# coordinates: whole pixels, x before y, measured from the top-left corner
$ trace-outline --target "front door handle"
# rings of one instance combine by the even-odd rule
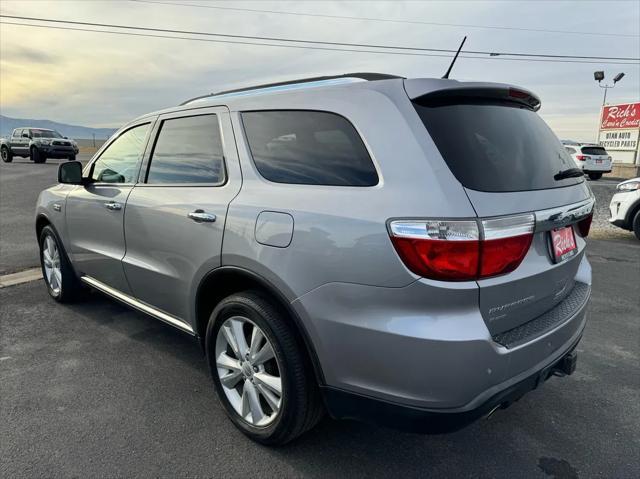
[[[198,223],[205,222],[216,222],[216,214],[206,213],[203,209],[198,209],[194,211],[189,213],[188,212],[188,217]]]
[[[114,202],[107,202],[106,204],[105,202],[105,207],[110,210],[116,211],[122,209],[122,205],[120,203]]]

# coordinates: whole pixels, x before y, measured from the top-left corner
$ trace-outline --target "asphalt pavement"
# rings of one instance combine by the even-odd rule
[[[42,190],[57,183],[57,177],[58,165],[66,160],[49,159],[43,164],[35,164],[25,158],[14,158],[13,163],[6,163],[0,162],[0,275],[27,269],[38,265],[38,249],[34,226],[35,205],[39,194]],[[78,155],[78,159],[84,163],[90,159],[90,155]]]
[[[0,289],[0,477],[375,477],[640,478],[640,242],[588,240],[588,253],[593,267],[594,283],[587,328],[579,350],[578,370],[567,378],[553,378],[509,408],[456,433],[436,436],[415,435],[348,421],[326,420],[288,447],[271,449],[254,444],[233,427],[218,404],[202,354],[193,340],[168,326],[130,310],[96,293],[81,303],[68,306],[56,304],[48,296],[41,281]]]

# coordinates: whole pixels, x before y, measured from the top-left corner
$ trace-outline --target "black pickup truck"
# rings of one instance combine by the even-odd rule
[[[78,150],[77,143],[73,140],[65,137],[55,130],[40,128],[32,128],[26,127],[14,129],[11,136],[7,139],[0,139],[0,155],[3,162],[11,162],[15,156],[24,157],[29,157],[34,163],[44,163],[47,158],[66,158],[71,161],[75,160]]]

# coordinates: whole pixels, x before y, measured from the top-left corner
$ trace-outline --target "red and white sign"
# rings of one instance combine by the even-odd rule
[[[629,104],[624,104],[605,106],[603,107],[600,128],[601,130],[622,129],[629,129],[640,128],[640,103],[633,103]]]

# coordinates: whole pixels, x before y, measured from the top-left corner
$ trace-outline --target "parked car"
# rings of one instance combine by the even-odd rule
[[[75,140],[69,139],[58,132],[54,130],[39,128],[18,128],[13,130],[12,135],[7,139],[0,139],[0,155],[3,162],[12,162],[14,156],[23,157],[29,157],[34,163],[44,163],[47,158],[66,158],[71,161],[75,160],[79,150]]]
[[[635,236],[640,240],[640,177],[620,182],[616,187],[616,193],[612,198],[610,204],[610,212],[611,216],[609,221],[616,226],[634,232]]]
[[[601,178],[603,174],[611,172],[612,157],[609,156],[604,147],[596,144],[566,143],[565,141],[564,145],[566,150],[574,160],[578,168],[582,169],[585,174],[592,180],[597,180]]]
[[[220,93],[190,100],[180,106],[142,116],[120,129],[82,170],[79,162],[64,163],[59,170],[59,185],[42,191],[37,204],[36,225],[45,284],[51,296],[59,302],[71,301],[88,285],[197,338],[205,352],[219,400],[234,424],[252,439],[268,444],[284,444],[312,427],[326,411],[334,418],[352,418],[419,432],[452,431],[510,404],[551,377],[572,374],[576,363],[576,347],[584,331],[592,272],[585,253],[594,200],[581,171],[537,113],[541,101],[532,93],[509,85],[436,79],[410,79],[380,74],[351,74]]]

